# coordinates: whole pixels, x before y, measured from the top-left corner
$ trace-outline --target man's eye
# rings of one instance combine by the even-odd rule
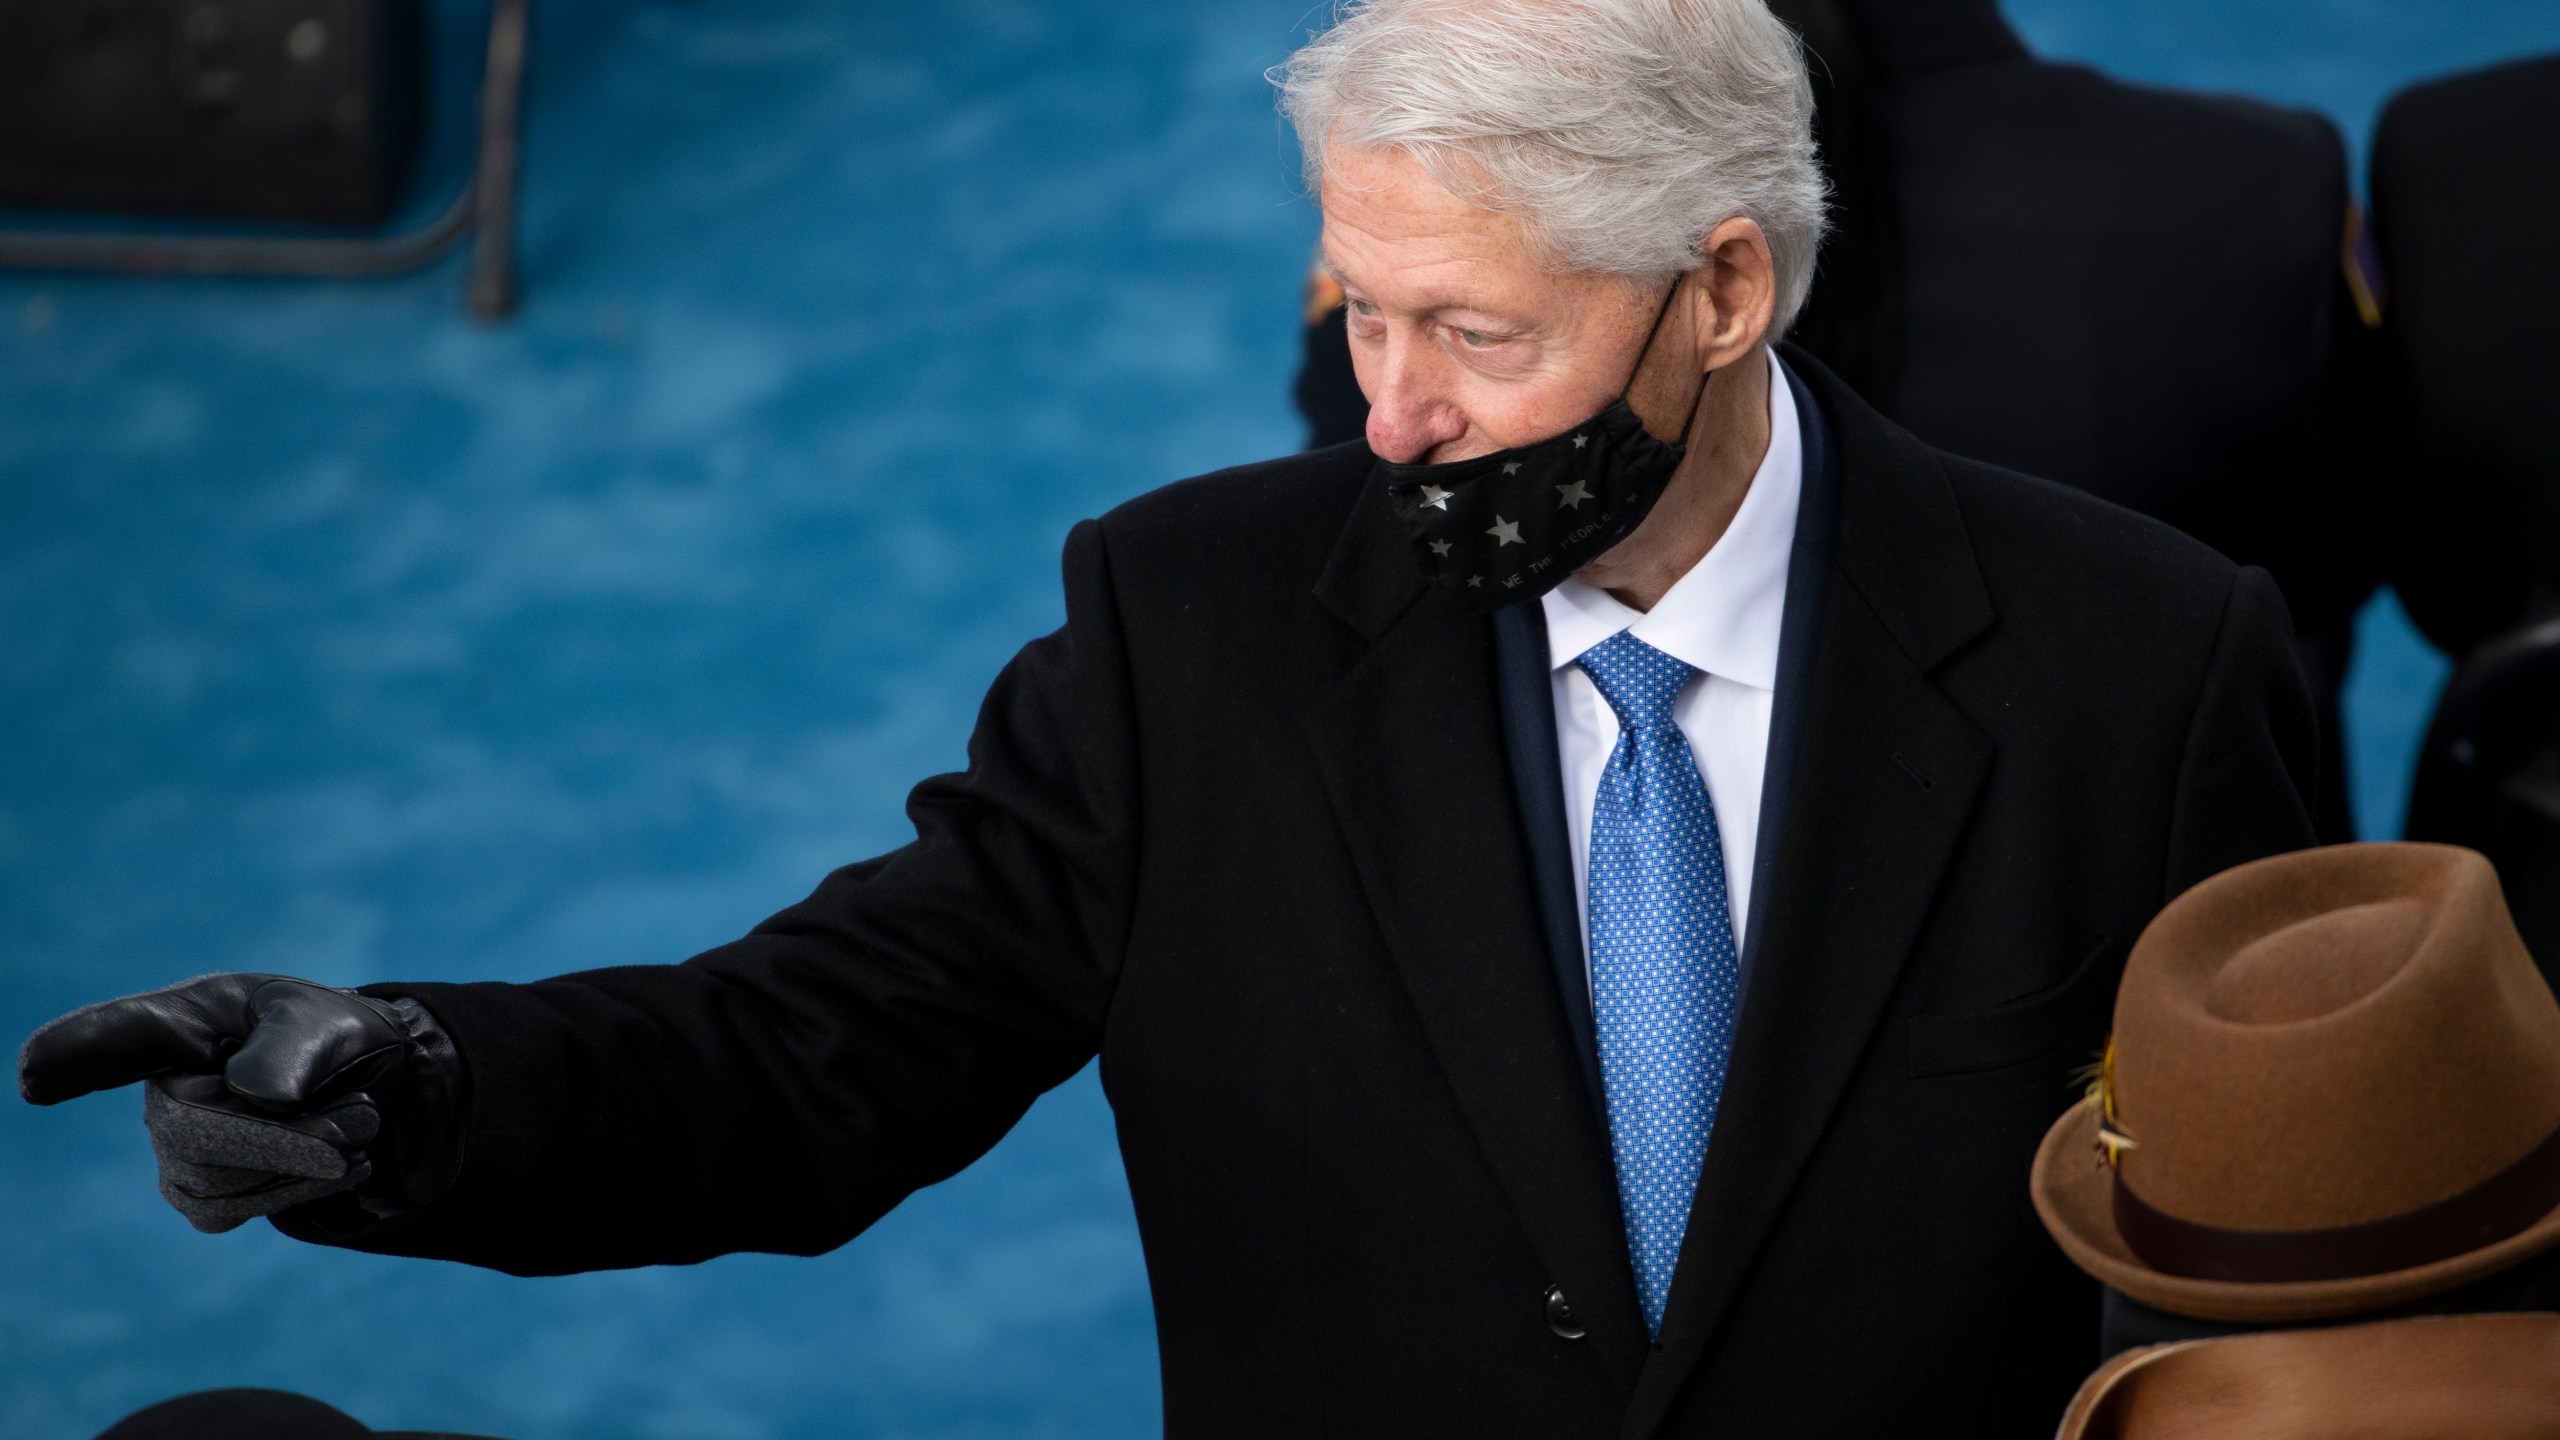
[[[1374,316],[1378,313],[1374,304],[1365,300],[1353,299],[1348,302],[1350,309],[1356,314],[1366,317]]]
[[[1482,332],[1465,329],[1459,329],[1455,332],[1463,344],[1471,348],[1484,348],[1496,343],[1496,339]]]

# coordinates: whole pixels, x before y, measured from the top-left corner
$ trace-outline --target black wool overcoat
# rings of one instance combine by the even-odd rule
[[[1828,424],[1826,494],[1793,562],[1809,589],[1784,788],[1727,1084],[1659,1344],[1648,1344],[1634,1297],[1608,1150],[1544,927],[1500,701],[1495,623],[1425,586],[1356,444],[1173,484],[1076,528],[1065,549],[1066,625],[1023,649],[986,698],[966,770],[913,792],[914,843],[831,875],[808,900],[685,965],[603,970],[526,985],[402,985],[448,1025],[473,1075],[468,1158],[456,1189],[421,1215],[373,1225],[321,1206],[281,1222],[306,1238],[539,1274],[833,1247],[990,1147],[1039,1095],[1099,1054],[1144,1237],[1159,1330],[1171,1437],[2044,1437],[2095,1356],[2098,1298],[2041,1233],[2027,1200],[2028,1158],[2101,1042],[2125,949],[2167,898],[2227,865],[2305,844],[2312,720],[2274,584],[2166,528],[2079,493],[1941,454],[1891,426],[1804,356],[1789,355]],[[1550,1327],[1548,1291],[1565,1293],[1583,1337]]]

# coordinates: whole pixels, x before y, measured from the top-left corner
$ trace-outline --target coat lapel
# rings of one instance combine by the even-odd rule
[[[1314,698],[1303,721],[1370,905],[1452,1091],[1541,1259],[1570,1301],[1603,1365],[1631,1389],[1649,1344],[1636,1306],[1606,1142],[1591,1106],[1541,928],[1499,718],[1491,623],[1426,588],[1374,486],[1364,494],[1316,594],[1369,643],[1332,691]]]
[[[1991,741],[1931,683],[1929,671],[1991,626],[1994,617],[1953,496],[1931,452],[1883,422],[1818,365],[1790,351],[1832,423],[1834,532],[1821,582],[1790,776],[1750,977],[1718,1116],[1670,1297],[1660,1351],[1646,1367],[1622,1434],[1652,1436],[1715,1337],[1869,1047],[1992,761]]]

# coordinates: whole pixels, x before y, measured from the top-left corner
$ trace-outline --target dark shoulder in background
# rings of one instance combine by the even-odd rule
[[[2324,117],[2252,101],[2128,85],[2086,67],[2036,60],[1989,0],[1773,0],[1814,52],[1818,139],[1834,194],[1834,222],[1812,298],[1792,337],[1902,425],[1942,448],[2073,486],[2182,528],[2237,562],[2268,567],[2284,591],[2322,718],[2321,830],[2349,837],[2336,707],[2355,612],[2378,581],[2373,495],[2385,477],[2374,399],[2382,365],[2373,305],[2346,261],[2356,236],[2344,144]],[[1339,310],[1314,297],[1298,397],[1317,445],[1358,438],[1366,409],[1351,373]]]
[[[2385,109],[2375,134],[2370,177],[2380,255],[2390,284],[2387,339],[2415,528],[2397,549],[2392,577],[2414,621],[2438,646],[2459,657],[2532,615],[2549,612],[2560,589],[2560,428],[2552,398],[2560,392],[2560,56],[2548,56],[2427,82],[2400,92]]]
[[[2402,91],[2384,110],[2373,145],[2370,194],[2387,295],[2385,334],[2398,480],[2390,578],[2419,629],[2458,660],[2422,747],[2409,807],[2408,836],[2479,848],[2495,863],[2519,929],[2549,977],[2560,983],[2560,418],[2560,169],[2560,56],[2545,56],[2430,81]]]

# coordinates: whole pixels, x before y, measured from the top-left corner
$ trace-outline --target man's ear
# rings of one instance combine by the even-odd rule
[[[1701,263],[1691,302],[1697,353],[1704,369],[1721,369],[1746,355],[1767,336],[1773,323],[1776,292],[1774,257],[1757,222],[1737,215],[1711,230],[1701,245]]]

